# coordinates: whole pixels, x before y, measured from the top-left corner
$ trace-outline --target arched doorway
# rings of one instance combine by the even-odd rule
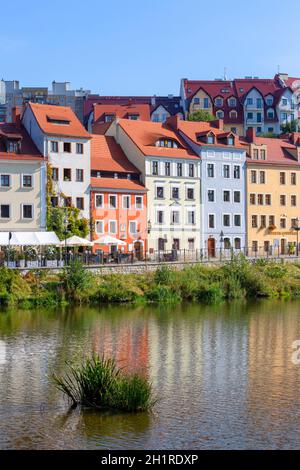
[[[208,257],[215,257],[215,239],[213,238],[208,238],[207,245],[208,253]]]
[[[139,240],[138,240],[134,242],[134,255],[136,259],[141,260],[143,259],[143,242]]]

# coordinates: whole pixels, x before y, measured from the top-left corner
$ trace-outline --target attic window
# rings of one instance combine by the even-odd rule
[[[48,116],[47,114],[47,121],[50,123],[58,125],[70,125],[70,120],[66,119],[62,117]]]
[[[138,120],[139,118],[139,114],[128,114],[128,119],[133,120]]]
[[[160,139],[156,142],[156,146],[159,147],[176,148],[178,148],[178,146],[177,142],[171,139]]]
[[[229,136],[227,140],[228,145],[232,145],[233,147],[234,143],[234,137],[233,136]]]
[[[212,135],[208,135],[207,138],[207,143],[210,144],[214,144],[215,139],[214,136],[215,135],[210,134]]]
[[[105,122],[112,122],[114,120],[115,116],[114,114],[108,114],[106,115],[105,116]]]
[[[20,148],[21,146],[20,141],[16,140],[7,140],[7,152],[16,153],[20,153]]]
[[[229,89],[228,88],[224,88],[220,90],[222,91],[220,92],[225,93],[229,93]]]

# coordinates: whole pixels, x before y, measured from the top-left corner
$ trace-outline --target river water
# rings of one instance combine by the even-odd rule
[[[292,343],[300,338],[300,302],[263,301],[254,303],[234,303],[210,307],[188,305],[164,308],[121,306],[100,309],[80,308],[61,311],[12,311],[0,313],[0,449],[198,449],[299,449],[300,435],[300,365],[295,365],[291,359],[293,351]],[[64,372],[66,360],[79,361],[93,351],[116,357],[119,364],[133,370],[142,370],[151,379],[158,401],[151,413],[131,414],[75,410],[70,411],[66,399],[53,386],[50,377],[51,371]]]

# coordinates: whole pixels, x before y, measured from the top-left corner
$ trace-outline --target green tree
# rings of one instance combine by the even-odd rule
[[[74,207],[55,207],[49,206],[47,213],[47,230],[55,232],[60,240],[75,235],[85,238],[89,232],[89,223],[88,219],[80,217],[80,210]]]
[[[189,121],[206,121],[204,122],[212,121],[216,119],[216,117],[214,116],[206,110],[201,109],[189,115],[188,118]]]
[[[285,124],[281,125],[281,129],[283,133],[287,133],[298,132],[298,124],[297,120],[294,120]]]

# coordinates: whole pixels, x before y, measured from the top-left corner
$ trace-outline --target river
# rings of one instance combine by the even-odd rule
[[[171,307],[145,307],[117,306],[98,309],[85,307],[60,311],[9,311],[0,313],[0,449],[232,449],[294,449],[300,446],[300,366],[292,363],[293,342],[300,338],[300,301],[263,301],[252,303],[241,302],[214,306],[187,305]],[[158,401],[151,413],[132,414],[76,410],[70,411],[66,399],[54,387],[50,378],[51,371],[64,372],[66,360],[79,361],[93,351],[115,357],[119,364],[131,370],[143,370],[151,379]]]

